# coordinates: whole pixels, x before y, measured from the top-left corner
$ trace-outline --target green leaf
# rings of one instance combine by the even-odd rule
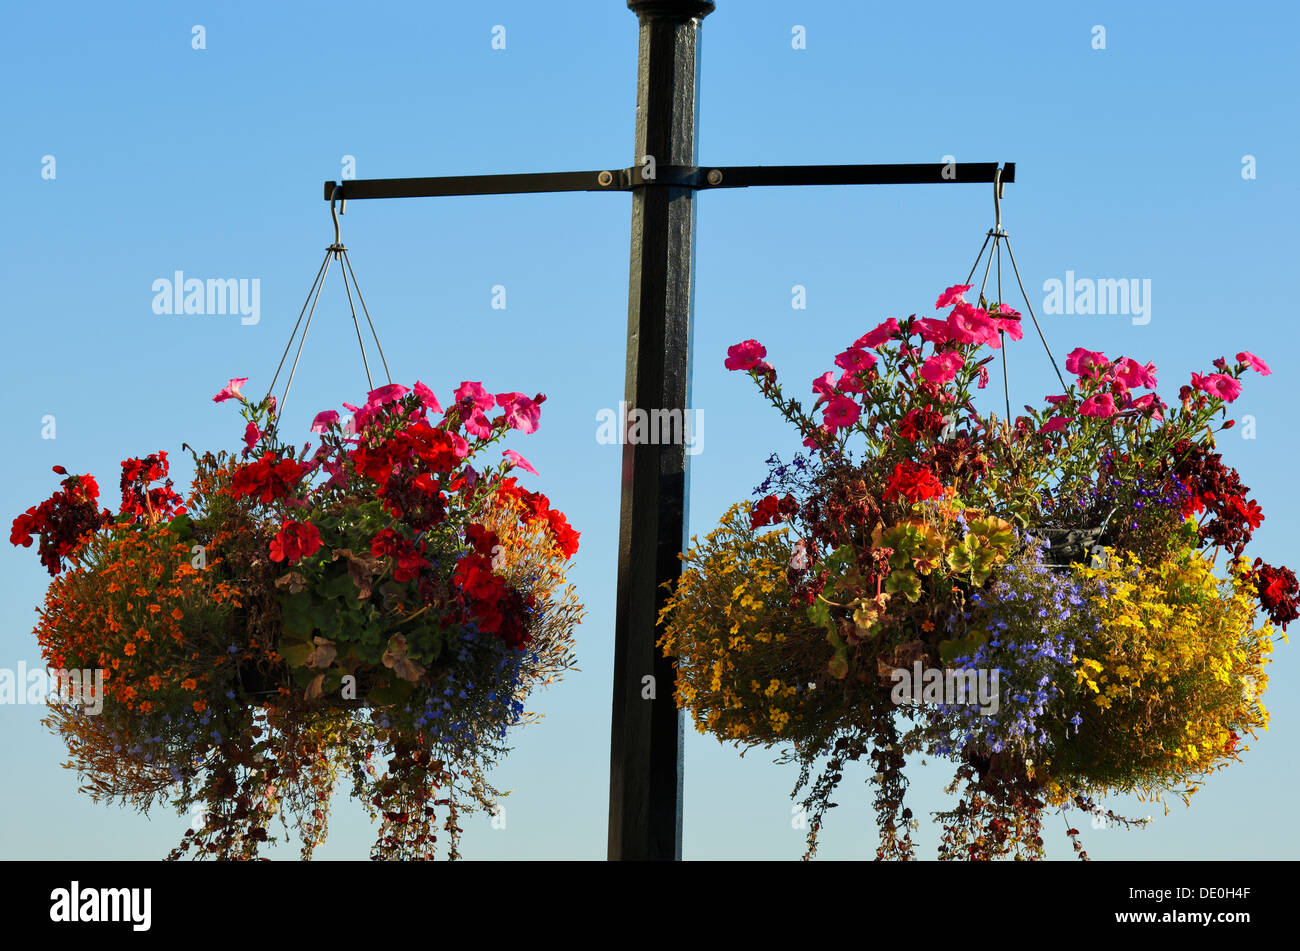
[[[835,626],[830,615],[830,605],[821,598],[816,598],[807,609],[807,615],[811,622],[817,625],[828,629],[835,635]]]
[[[832,677],[838,680],[842,680],[847,676],[848,670],[848,663],[847,656],[837,653],[833,655],[828,664],[828,670]]]
[[[838,679],[842,679],[848,674],[848,646],[835,630],[828,632],[827,639],[835,650],[828,664],[828,669],[832,676]]]
[[[1014,527],[1004,519],[990,516],[985,518],[973,520],[969,526],[970,533],[982,537],[987,540],[988,544],[1000,550],[1008,551],[1015,545]]]
[[[297,639],[310,641],[315,626],[312,615],[312,596],[307,590],[297,594],[285,595],[281,599],[282,624],[285,633]]]
[[[181,514],[174,517],[168,524],[168,530],[180,540],[187,540],[193,535],[193,529],[191,517],[187,514]]]
[[[291,670],[291,675],[295,683],[301,687],[306,687],[318,676],[320,676],[319,672],[307,667],[296,667]]]
[[[828,571],[833,576],[837,576],[843,572],[845,568],[857,559],[852,545],[843,545],[838,548],[823,561],[822,567]]]
[[[319,635],[333,640],[339,638],[342,632],[342,625],[343,615],[338,606],[334,601],[315,603],[312,608],[311,617],[316,631]]]
[[[909,602],[916,603],[919,599],[921,592],[921,582],[919,576],[913,572],[905,570],[896,570],[891,572],[885,583],[884,588],[887,592],[893,593],[897,592],[903,594]]]
[[[317,586],[317,591],[320,597],[324,599],[357,600],[356,596],[357,590],[344,565],[343,571],[335,573],[319,582]]]
[[[370,691],[369,699],[378,704],[387,705],[398,704],[405,700],[414,692],[416,685],[410,682],[394,678],[389,685],[375,688]]]
[[[959,657],[972,654],[975,650],[987,638],[984,631],[971,631],[965,637],[946,640],[939,643],[940,658],[946,664],[950,664]]]
[[[315,649],[315,644],[309,641],[304,641],[282,637],[277,650],[291,668],[303,667]]]

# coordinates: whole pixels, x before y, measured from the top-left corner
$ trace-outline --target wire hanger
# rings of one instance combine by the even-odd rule
[[[1024,303],[1064,392],[1066,384],[1040,326],[1021,279],[1007,233],[1003,228],[1000,203],[1004,192],[1001,167],[993,177],[995,225],[988,231],[965,283],[970,284],[991,238],[993,242],[979,291],[979,306],[984,307],[988,306],[984,294],[995,257],[997,262],[996,283],[999,308],[1003,301],[1001,255],[1001,249],[1005,245]],[[1004,392],[1007,415],[1007,425],[1011,423],[1005,331],[999,330],[1003,360]]]
[[[324,259],[313,282],[267,392],[267,396],[271,397],[286,358],[305,315],[306,319],[283,394],[276,407],[275,416],[282,415],[317,303],[332,261],[338,260],[357,337],[369,389],[374,389],[364,343],[353,297],[355,291],[381,359],[387,380],[391,384],[392,380],[383,350],[354,274],[347,250],[341,241],[339,215],[345,213],[346,199],[340,194],[341,188],[336,186],[329,202],[334,230],[334,241],[326,250]],[[337,212],[335,205],[336,198],[339,202]]]

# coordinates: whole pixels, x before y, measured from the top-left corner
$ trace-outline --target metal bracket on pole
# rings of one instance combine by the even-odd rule
[[[721,166],[659,165],[651,178],[644,175],[644,166],[604,170],[416,178],[325,181],[323,199],[339,198],[353,200],[414,197],[443,197],[500,194],[529,194],[555,192],[626,192],[653,186],[683,187],[698,190],[779,186],[964,183],[993,183],[1001,169],[1001,183],[1015,182],[1015,163],[961,163],[783,166]]]

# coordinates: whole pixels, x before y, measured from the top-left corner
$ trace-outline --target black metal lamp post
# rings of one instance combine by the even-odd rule
[[[684,444],[632,445],[628,440],[623,449],[612,721],[608,854],[611,859],[681,859],[684,717],[673,699],[674,665],[656,650],[656,617],[667,593],[659,586],[678,577],[681,567],[678,557],[687,544],[689,466]],[[625,404],[630,408],[661,409],[683,419],[689,403],[694,285],[695,194],[688,184],[639,189],[633,196]],[[640,20],[634,165],[644,167],[647,159],[670,166],[696,166],[700,20],[714,9],[712,0],[627,0]]]
[[[689,403],[694,280],[695,194],[705,189],[759,186],[995,182],[998,163],[735,167],[697,166],[696,144],[701,20],[715,9],[714,0],[626,0],[639,19],[636,133],[632,167],[596,171],[325,182],[325,200],[581,191],[629,192],[633,193],[625,402],[628,409],[676,411],[683,420]],[[689,470],[685,444],[629,444],[623,448],[617,582],[608,841],[609,859],[681,859],[682,844],[682,745],[684,717],[675,705],[675,665],[656,651],[656,619],[667,594],[662,585],[680,577],[679,555],[687,544]],[[1001,170],[1001,182],[1014,182],[1015,165],[1008,162]]]

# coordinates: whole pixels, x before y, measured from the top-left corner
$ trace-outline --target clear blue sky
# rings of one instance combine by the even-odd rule
[[[0,40],[3,291],[7,447],[0,461],[0,508],[8,519],[52,490],[56,462],[115,487],[120,459],[164,448],[235,446],[243,430],[235,414],[209,398],[232,375],[264,388],[332,232],[321,189],[351,154],[360,178],[605,168],[632,164],[637,25],[621,0],[500,3],[171,3],[11,5]],[[1151,323],[1101,316],[1045,317],[1045,332],[1059,355],[1078,345],[1156,362],[1164,398],[1215,357],[1250,349],[1272,364],[1273,377],[1252,377],[1235,411],[1256,416],[1257,439],[1221,443],[1267,513],[1254,550],[1271,562],[1296,564],[1294,267],[1297,254],[1296,8],[1292,4],[972,3],[879,4],[721,0],[703,27],[700,160],[714,165],[1015,160],[1002,213],[1036,308],[1051,277],[1150,279]],[[442,395],[465,378],[495,389],[549,393],[538,434],[512,443],[542,472],[541,486],[584,534],[574,577],[590,610],[580,634],[580,672],[535,699],[549,718],[516,734],[517,749],[494,777],[511,795],[503,831],[471,818],[463,852],[470,857],[604,857],[620,448],[596,442],[597,413],[623,398],[629,197],[580,194],[352,203],[342,232],[398,381],[425,380]],[[705,414],[704,450],[692,459],[691,530],[702,534],[764,475],[763,458],[797,442],[744,379],[721,368],[726,345],[755,336],[799,392],[848,343],[883,318],[920,311],[965,274],[993,215],[988,185],[724,191],[699,197],[694,403]],[[1291,797],[1300,780],[1297,648],[1280,647],[1272,672],[1273,728],[1247,757],[1166,818],[1144,804],[1119,805],[1159,820],[1144,833],[1083,829],[1094,858],[1296,857]],[[32,706],[0,707],[0,858],[162,857],[189,821],[164,809],[147,818],[89,803]],[[744,757],[690,730],[686,752],[685,857],[797,858],[803,848],[787,796],[796,775],[759,751]],[[340,286],[326,288],[287,412],[291,427],[366,390]],[[31,550],[0,551],[0,667],[39,663],[32,613],[48,580]],[[154,315],[152,283],[179,270],[191,277],[259,279],[261,320]],[[823,857],[871,857],[875,841],[864,776],[850,772],[824,837]],[[1013,406],[1055,392],[1047,359],[1029,336],[1012,350]],[[373,834],[360,810],[341,800],[322,857],[363,857]],[[932,765],[914,775],[914,811],[938,808],[946,772]],[[1051,821],[1048,854],[1068,857],[1068,842]],[[792,285],[807,287],[807,311],[791,310]],[[493,285],[506,287],[506,310],[491,309]],[[1243,155],[1256,156],[1257,179],[1242,179]],[[806,50],[791,49],[793,26],[806,27]],[[43,416],[56,416],[56,439],[41,439]],[[206,50],[191,48],[193,26],[206,28]],[[1094,25],[1106,27],[1106,50],[1092,49]],[[506,49],[492,50],[493,26],[505,26]],[[936,835],[923,825],[922,850],[932,856]],[[42,178],[43,156],[54,155],[56,178]]]

